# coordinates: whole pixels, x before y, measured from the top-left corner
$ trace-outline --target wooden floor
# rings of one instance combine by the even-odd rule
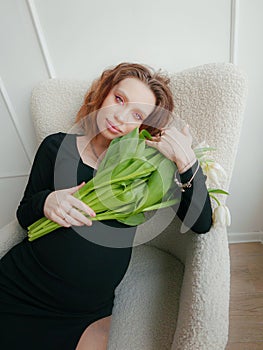
[[[229,337],[229,341],[226,350],[263,350],[263,244],[259,243],[241,243],[237,244],[230,244],[231,275],[230,309],[229,314],[230,318]]]

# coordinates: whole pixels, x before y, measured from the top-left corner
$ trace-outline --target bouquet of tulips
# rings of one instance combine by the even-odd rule
[[[145,217],[144,212],[174,205],[179,201],[174,195],[175,185],[173,179],[176,168],[175,163],[165,157],[164,155],[154,148],[146,145],[145,138],[151,139],[151,136],[145,129],[140,132],[138,127],[129,133],[121,137],[113,139],[110,144],[104,157],[97,170],[96,175],[74,194],[74,196],[90,206],[96,213],[95,217],[89,217],[90,220],[103,220],[114,219],[131,226],[139,225],[145,221]],[[60,227],[60,225],[44,217],[43,217],[28,227],[28,233],[29,241],[32,241]]]
[[[90,206],[96,213],[95,217],[88,216],[90,220],[105,220],[114,219],[122,223],[132,226],[137,226],[145,221],[145,212],[171,206],[178,203],[179,199],[175,197],[176,187],[174,181],[174,174],[177,168],[174,162],[168,159],[156,149],[146,145],[145,138],[152,139],[151,135],[145,130],[140,131],[136,127],[134,130],[125,135],[112,140],[104,157],[97,170],[96,175],[74,194],[74,196]],[[222,172],[223,168],[213,160],[207,158],[206,153],[215,149],[202,144],[194,149],[196,156],[200,163],[202,169],[209,179],[216,178],[216,168]],[[60,227],[60,225],[44,217],[43,217],[28,227],[28,233],[29,241],[32,241]],[[214,224],[230,225],[230,214],[228,208],[221,205],[215,194],[230,194],[218,188],[208,188],[209,195],[217,202],[218,206],[213,213],[213,220]]]

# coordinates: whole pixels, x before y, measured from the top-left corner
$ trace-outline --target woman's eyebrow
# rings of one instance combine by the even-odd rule
[[[125,96],[128,101],[130,101],[127,95],[122,89],[118,88],[117,91],[118,91],[123,95]],[[140,108],[136,108],[145,116],[143,117],[146,117],[146,113],[142,110]]]

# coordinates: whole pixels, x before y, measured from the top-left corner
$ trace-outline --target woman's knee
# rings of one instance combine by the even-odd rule
[[[111,316],[110,316],[103,318],[94,322],[86,328],[82,335],[81,335],[80,339],[76,348],[76,350],[106,350],[107,346],[110,329]]]

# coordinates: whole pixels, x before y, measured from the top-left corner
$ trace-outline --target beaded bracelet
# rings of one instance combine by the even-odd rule
[[[196,174],[199,168],[200,164],[199,161],[196,169],[194,173],[189,181],[183,184],[184,183],[179,182],[179,181],[176,176],[176,174],[178,171],[178,169],[175,173],[174,177],[174,181],[180,188],[182,192],[185,192],[185,189],[183,188],[190,188],[192,186],[191,182]]]

